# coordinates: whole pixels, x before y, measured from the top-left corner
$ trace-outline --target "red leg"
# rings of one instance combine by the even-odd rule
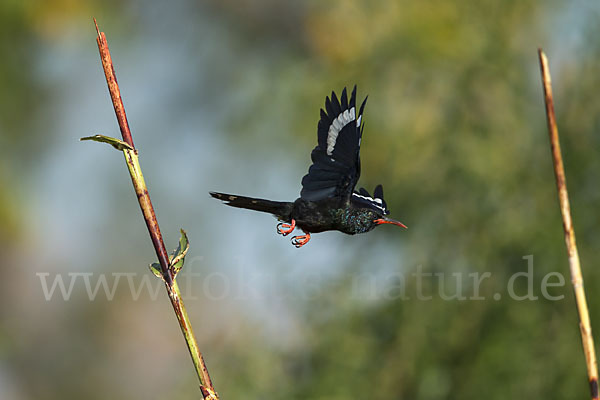
[[[292,244],[297,248],[299,248],[303,246],[309,242],[310,238],[310,233],[304,231],[305,235],[299,236],[294,236],[292,239]]]
[[[291,224],[283,223],[279,223],[277,226],[277,233],[282,235],[285,236],[289,235],[295,229],[296,223],[294,219],[291,219]]]

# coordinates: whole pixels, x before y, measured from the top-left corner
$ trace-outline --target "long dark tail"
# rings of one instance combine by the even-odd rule
[[[234,207],[248,209],[272,214],[282,220],[289,222],[291,218],[291,214],[293,206],[293,203],[289,202],[281,202],[268,200],[221,193],[215,192],[209,192],[211,196],[222,201],[227,205]]]

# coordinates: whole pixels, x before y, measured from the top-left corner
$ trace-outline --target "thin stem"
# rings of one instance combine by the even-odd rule
[[[181,327],[182,332],[186,340],[197,373],[201,380],[202,385],[209,388],[214,392],[214,388],[202,355],[198,347],[192,327],[192,326],[182,299],[176,279],[173,282],[172,288],[169,292],[169,296],[173,304],[180,304],[180,307],[175,307],[176,314]]]
[[[212,400],[218,399],[198,345],[174,275],[170,267],[168,255],[150,198],[148,190],[140,168],[137,151],[134,147],[130,129],[127,120],[105,34],[99,30],[96,20],[94,18],[97,34],[97,41],[101,59],[108,87],[123,139],[127,143],[131,146],[134,150],[124,149],[125,159],[140,206],[145,221],[161,267],[162,274],[168,294],[193,361],[200,383],[200,387],[204,398]]]
[[[94,21],[97,33],[97,42],[102,63],[108,87],[123,140],[132,147],[135,148],[127,119],[114,68],[110,54],[105,34],[99,30],[95,17]],[[170,285],[172,281],[172,277],[169,270],[169,264],[168,255],[150,198],[147,189],[143,190],[137,186],[132,175],[132,177],[142,212],[166,282]]]
[[[563,221],[563,225],[572,281],[580,323],[580,330],[590,385],[591,395],[594,400],[599,400],[597,363],[589,315],[585,293],[580,263],[573,226],[563,163],[561,152],[554,108],[551,81],[547,58],[543,51],[538,49],[544,92],[548,128],[559,200]]]
[[[94,22],[97,33],[97,42],[104,71],[108,87],[116,115],[123,139],[127,143],[132,147],[135,148],[129,127],[124,107],[114,69],[105,34],[99,30],[95,17]]]
[[[168,254],[165,246],[155,213],[152,205],[147,187],[141,171],[137,154],[137,149],[132,151],[125,152],[125,158],[139,203],[145,221],[156,252],[158,257],[164,279],[167,286],[171,286],[173,281],[169,266]]]

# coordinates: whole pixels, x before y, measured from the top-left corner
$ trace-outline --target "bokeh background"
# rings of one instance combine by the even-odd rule
[[[155,258],[121,154],[104,145],[77,140],[95,133],[119,136],[97,51],[92,15],[107,35],[136,146],[168,249],[176,245],[179,227],[187,229],[192,247],[180,280],[187,306],[215,385],[223,399],[426,399],[587,398],[588,386],[568,272],[546,130],[536,50],[541,45],[549,56],[574,218],[594,327],[600,320],[600,302],[596,251],[599,247],[600,157],[600,73],[600,3],[593,1],[278,1],[274,0],[176,1],[1,1],[0,6],[0,272],[0,399],[198,399],[197,380],[167,296],[147,267]],[[274,232],[276,221],[268,215],[228,208],[207,196],[213,190],[284,200],[296,199],[315,144],[318,112],[327,94],[357,83],[360,98],[369,93],[362,149],[363,171],[360,184],[370,189],[382,182],[392,215],[410,226],[407,231],[384,225],[368,235],[318,234],[300,251]],[[536,300],[514,300],[506,290],[512,275],[528,271],[528,255],[532,261],[530,279]],[[561,272],[567,283],[549,292],[564,299],[552,302],[541,295],[540,283],[549,272]],[[461,291],[474,298],[471,273],[489,273],[476,300],[447,299]],[[529,281],[515,280],[515,293],[527,293]],[[111,290],[90,296],[102,278]],[[416,281],[418,272],[436,274]],[[417,299],[418,290],[431,299]]]

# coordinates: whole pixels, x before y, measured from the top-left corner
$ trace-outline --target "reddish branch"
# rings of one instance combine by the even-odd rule
[[[124,141],[134,148],[135,148],[129,126],[115,73],[106,38],[104,32],[100,32],[95,17],[94,21],[97,33],[97,42],[104,71],[108,87],[121,133]],[[148,191],[146,190],[142,193],[137,193],[138,198],[146,224],[162,270],[165,281],[169,286],[172,285],[172,278],[169,268],[169,262],[168,255],[150,198]]]
[[[138,176],[132,175],[132,180],[147,227],[161,267],[162,274],[170,300],[185,338],[201,383],[200,387],[203,397],[208,400],[218,399],[202,356],[198,348],[197,343],[172,270],[167,252],[150,198],[140,170]],[[135,150],[124,107],[116,77],[105,34],[99,30],[96,20],[94,18],[97,34],[97,42],[108,87],[120,129],[123,140],[133,148],[135,152],[134,157],[137,161],[137,150]],[[125,152],[128,166],[138,164],[132,159],[132,154]]]

